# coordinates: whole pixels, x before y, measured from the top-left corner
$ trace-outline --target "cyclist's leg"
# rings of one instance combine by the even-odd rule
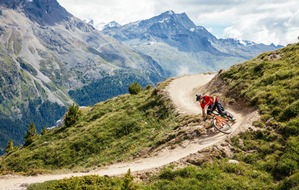
[[[222,115],[226,116],[232,120],[233,122],[235,119],[232,115],[225,111],[223,105],[222,106],[221,102],[218,101],[217,108],[218,112]]]
[[[217,108],[218,113],[223,116],[223,115],[227,116],[227,115],[226,111],[225,111],[223,106],[220,101],[217,101],[215,104]]]

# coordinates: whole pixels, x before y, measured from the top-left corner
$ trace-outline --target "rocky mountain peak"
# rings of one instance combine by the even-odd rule
[[[31,20],[43,25],[47,24],[48,25],[53,25],[64,20],[68,20],[72,15],[65,10],[56,0],[0,0],[0,5],[10,9],[18,9],[24,12]]]
[[[121,41],[129,41],[133,39],[143,40],[147,43],[150,41],[165,43],[169,45],[177,48],[182,51],[189,52],[209,51],[218,53],[211,45],[208,39],[214,39],[215,37],[202,27],[195,25],[185,13],[178,14],[171,10],[161,13],[160,15],[153,17],[149,19],[139,21],[132,23],[127,24],[123,26],[115,28],[110,27],[104,28],[103,32]]]
[[[116,28],[121,27],[121,25],[115,21],[111,21],[113,22],[110,22],[104,26],[104,29],[111,28]]]
[[[163,13],[156,17],[158,20],[159,18],[161,23],[162,22],[167,21],[167,19],[171,19],[172,20],[176,23],[178,23],[186,29],[189,30],[191,28],[197,27],[196,26],[190,19],[187,15],[186,13],[176,14],[174,11],[170,10]],[[154,16],[153,20],[155,18]]]

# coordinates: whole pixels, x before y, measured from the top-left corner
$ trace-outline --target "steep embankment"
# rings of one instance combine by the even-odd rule
[[[219,133],[210,133],[203,136],[194,135],[194,137],[183,141],[175,147],[170,148],[166,146],[153,154],[146,158],[141,158],[132,162],[125,163],[123,162],[107,166],[107,167],[94,171],[86,173],[74,173],[55,175],[45,175],[25,177],[26,176],[2,176],[0,180],[1,185],[1,189],[20,189],[28,184],[47,181],[49,180],[60,179],[75,176],[80,176],[96,174],[99,175],[117,175],[126,173],[130,168],[132,172],[136,172],[160,167],[179,160],[191,154],[218,143],[229,137],[230,136]],[[201,75],[187,76],[174,79],[166,89],[177,108],[179,112],[186,114],[200,114],[200,109],[194,99],[194,90],[204,85],[211,80],[214,75]],[[247,114],[243,113],[234,113],[237,119],[237,123],[233,127],[234,131],[232,135],[236,133],[241,126],[242,128],[250,126],[253,119],[257,116],[256,112]],[[194,131],[205,128],[199,125],[192,127]]]

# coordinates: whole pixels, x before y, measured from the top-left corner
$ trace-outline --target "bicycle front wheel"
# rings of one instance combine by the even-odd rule
[[[228,134],[232,132],[232,128],[230,124],[227,121],[223,120],[214,119],[213,124],[217,130],[218,130],[223,133]]]

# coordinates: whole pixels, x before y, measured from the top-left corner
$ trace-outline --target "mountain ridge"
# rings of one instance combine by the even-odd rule
[[[0,5],[2,5],[7,8],[17,10],[24,10],[24,12],[30,20],[34,21],[42,25],[54,25],[58,23],[69,19],[74,16],[68,12],[55,0],[12,0],[8,1],[4,0],[0,0]]]
[[[0,137],[0,153],[2,153],[8,141],[12,138],[19,146],[30,122],[35,122],[39,133],[44,126],[53,126],[57,120],[61,118],[65,112],[67,107],[80,97],[82,92],[86,95],[93,94],[89,99],[95,99],[95,101],[76,102],[81,104],[88,105],[126,92],[130,83],[138,81],[145,86],[149,84],[154,85],[163,79],[165,75],[161,67],[150,57],[132,50],[110,37],[104,35],[93,27],[87,24],[68,13],[55,1],[42,0],[26,1],[17,0],[13,1],[7,1],[1,0],[0,31],[0,50],[1,74],[0,81],[1,85],[0,102]],[[84,86],[92,85],[94,83],[103,87],[91,93],[80,90]],[[71,97],[69,91],[76,91]],[[62,10],[61,15],[54,12]],[[51,17],[52,13],[58,17]],[[50,6],[54,3],[54,7]]]
[[[207,31],[204,27],[195,25],[185,13],[177,14],[172,11],[167,11],[155,17],[126,24],[122,26],[118,25],[109,28],[109,23],[102,31],[106,34],[115,38],[123,43],[128,45],[137,51],[140,51],[152,57],[167,71],[171,73],[171,76],[177,76],[181,72],[177,72],[175,68],[186,68],[185,74],[194,74],[199,72],[214,71],[225,68],[227,68],[232,65],[252,58],[262,52],[277,49],[283,47],[279,45],[277,46],[273,45],[258,44],[253,42],[236,40],[234,39],[217,39],[214,35]]]

